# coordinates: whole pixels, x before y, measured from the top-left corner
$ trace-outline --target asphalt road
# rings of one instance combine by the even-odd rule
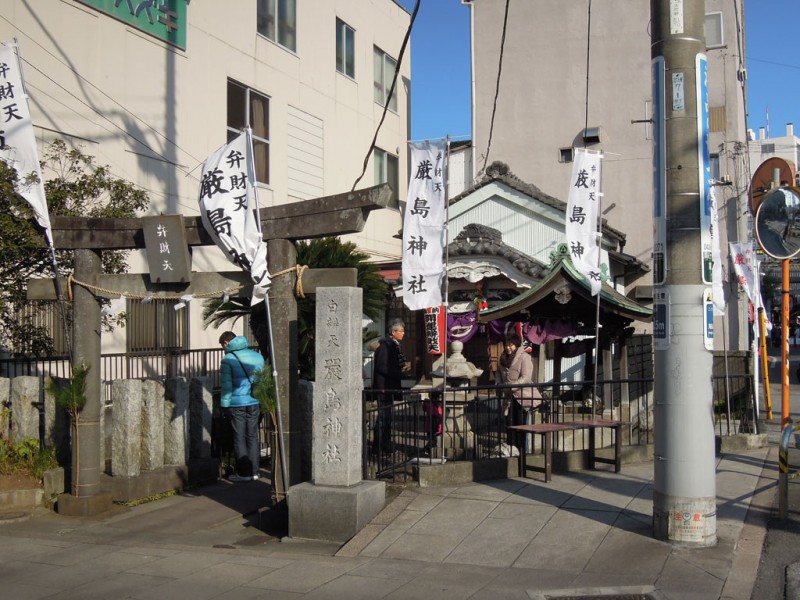
[[[775,500],[767,524],[767,533],[756,580],[751,598],[755,600],[792,598],[800,600],[800,586],[791,573],[796,570],[800,571],[800,476],[788,480],[788,514],[785,522],[779,518],[776,482],[778,470],[781,409],[781,387],[779,383],[771,385],[773,413],[773,419],[768,421],[762,409],[761,429],[768,434],[771,448],[768,463],[774,467],[774,472],[759,484],[760,488],[771,493],[765,495],[768,501]],[[795,422],[800,423],[800,387],[794,373],[796,367],[797,353],[791,358],[789,415]],[[795,471],[800,469],[800,450],[798,446],[800,435],[796,434],[791,439],[788,455],[789,469]],[[780,381],[779,362],[772,362],[770,370],[771,381]],[[789,575],[787,584],[787,570]]]

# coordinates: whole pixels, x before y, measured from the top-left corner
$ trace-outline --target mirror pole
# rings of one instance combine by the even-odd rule
[[[788,423],[789,419],[789,328],[790,310],[789,306],[790,300],[790,271],[788,258],[781,261],[782,267],[782,362],[781,366],[782,382],[781,428],[785,427]]]

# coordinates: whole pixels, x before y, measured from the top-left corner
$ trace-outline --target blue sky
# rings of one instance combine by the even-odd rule
[[[423,0],[412,34],[412,139],[425,139],[450,135],[455,139],[471,136],[470,87],[469,8],[461,4],[460,0]],[[746,54],[747,58],[748,126],[754,130],[767,125],[766,113],[769,109],[770,132],[774,136],[784,135],[786,123],[793,122],[800,134],[800,114],[797,108],[800,103],[800,58],[797,53],[796,26],[800,13],[800,0],[745,0]],[[399,0],[411,13],[416,0]]]

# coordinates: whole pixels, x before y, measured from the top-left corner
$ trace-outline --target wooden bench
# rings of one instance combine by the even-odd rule
[[[625,422],[598,418],[580,421],[560,422],[509,426],[514,444],[519,449],[519,477],[525,477],[527,468],[525,445],[525,435],[529,433],[542,435],[545,467],[544,465],[545,482],[550,482],[552,477],[552,457],[553,435],[559,432],[589,429],[589,468],[594,470],[596,463],[614,464],[615,472],[621,472],[621,430]],[[609,428],[614,430],[614,459],[608,459],[596,456],[596,437],[595,432],[597,428]]]

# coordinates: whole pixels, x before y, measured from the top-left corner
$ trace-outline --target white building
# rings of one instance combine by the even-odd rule
[[[190,2],[186,0],[109,2],[100,0],[27,2],[23,0],[4,0],[0,22],[0,42],[19,41],[33,121],[41,147],[58,137],[109,167],[112,175],[147,190],[151,203],[148,215],[166,213],[198,214],[200,163],[246,125],[253,128],[260,205],[267,207],[350,191],[360,175],[384,108],[402,43],[410,23],[410,14],[395,0]],[[410,46],[371,157],[358,189],[389,181],[399,198],[404,198],[408,180],[406,143],[409,136]],[[373,211],[363,232],[349,238],[378,262],[400,260],[400,241],[393,237],[402,222],[396,210]],[[200,329],[201,302],[190,303],[180,339],[155,341],[178,347],[214,347],[219,333]],[[236,270],[216,247],[203,247],[193,253],[193,272]],[[104,338],[103,353],[126,350],[124,329]],[[131,255],[131,273],[148,271],[143,252]]]
[[[786,173],[782,173],[780,178],[783,185],[797,185],[795,178],[797,172],[797,168],[800,163],[800,139],[794,133],[793,123],[787,123],[784,136],[768,137],[764,128],[760,128],[757,140],[754,132],[750,131],[750,139],[748,144],[749,160],[751,171],[750,177],[755,176],[761,166],[766,164],[773,158],[782,159],[789,168],[792,177],[786,177]],[[764,175],[765,181],[753,182],[757,186],[761,186],[773,180],[773,173],[770,168]],[[771,161],[768,166],[774,163],[777,169],[782,163],[778,161]]]

